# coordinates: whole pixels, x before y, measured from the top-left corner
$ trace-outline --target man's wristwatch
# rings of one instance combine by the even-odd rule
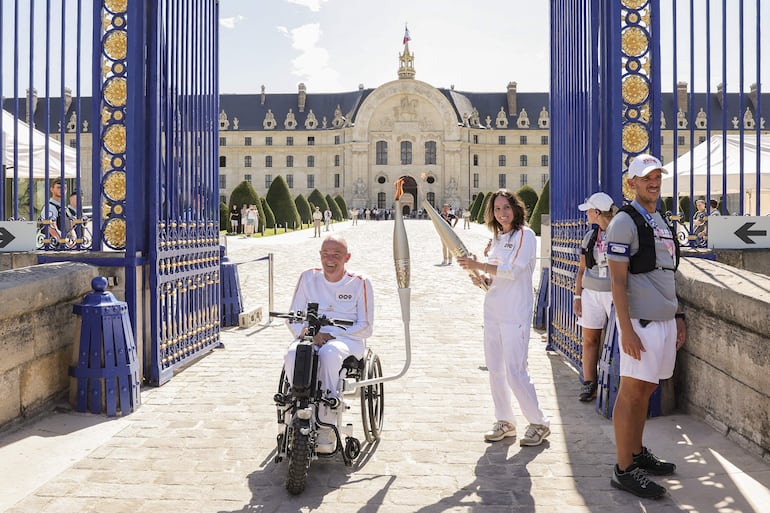
[[[686,317],[684,312],[676,312],[675,315],[675,319],[683,319],[683,321]]]

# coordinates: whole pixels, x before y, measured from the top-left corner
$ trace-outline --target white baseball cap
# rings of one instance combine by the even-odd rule
[[[607,194],[603,192],[597,192],[592,195],[583,203],[578,206],[579,211],[586,211],[590,209],[596,209],[602,212],[610,211],[614,203],[613,199]]]
[[[645,176],[655,170],[660,169],[663,174],[668,174],[668,171],[663,166],[659,159],[649,154],[639,154],[633,159],[628,168],[628,178],[641,177]]]

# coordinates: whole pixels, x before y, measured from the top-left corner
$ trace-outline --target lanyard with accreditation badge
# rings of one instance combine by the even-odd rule
[[[675,258],[675,251],[673,239],[673,235],[667,226],[665,230],[658,227],[658,226],[651,214],[639,204],[637,200],[633,200],[631,204],[644,218],[647,223],[652,229],[656,239],[661,240],[664,238],[659,235],[667,232],[670,237],[669,239],[672,243],[668,243],[663,239],[663,243],[672,258]]]

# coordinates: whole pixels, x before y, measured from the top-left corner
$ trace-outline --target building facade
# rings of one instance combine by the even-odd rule
[[[296,94],[267,94],[264,90],[258,95],[220,95],[220,197],[226,203],[233,189],[244,180],[250,182],[259,194],[264,195],[275,177],[282,174],[294,194],[309,194],[314,188],[325,194],[342,195],[350,207],[392,208],[396,179],[405,178],[405,194],[400,203],[410,210],[416,208],[426,199],[432,204],[467,208],[475,195],[505,187],[515,190],[530,184],[539,194],[548,178],[549,138],[548,93],[518,93],[514,82],[508,84],[505,93],[471,93],[439,88],[415,79],[414,58],[407,41],[399,58],[398,78],[373,89],[360,88],[352,93],[310,94],[301,83]]]

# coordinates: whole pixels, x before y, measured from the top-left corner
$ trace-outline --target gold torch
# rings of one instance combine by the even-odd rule
[[[410,290],[409,286],[410,276],[410,258],[408,240],[404,223],[400,200],[403,193],[403,179],[399,179],[396,183],[396,188],[394,212],[393,253],[401,312],[405,333],[405,360],[403,368],[398,374],[356,381],[350,378],[344,379],[344,391],[353,390],[359,387],[368,386],[397,379],[405,375],[410,366],[411,360],[411,351],[409,326],[410,320]]]
[[[425,210],[431,219],[436,230],[443,244],[448,247],[454,257],[470,257],[470,254],[461,240],[455,232],[426,199],[422,204]],[[488,288],[485,282],[482,274],[477,270],[473,270],[467,269],[469,275],[479,278],[479,287],[487,292]]]

